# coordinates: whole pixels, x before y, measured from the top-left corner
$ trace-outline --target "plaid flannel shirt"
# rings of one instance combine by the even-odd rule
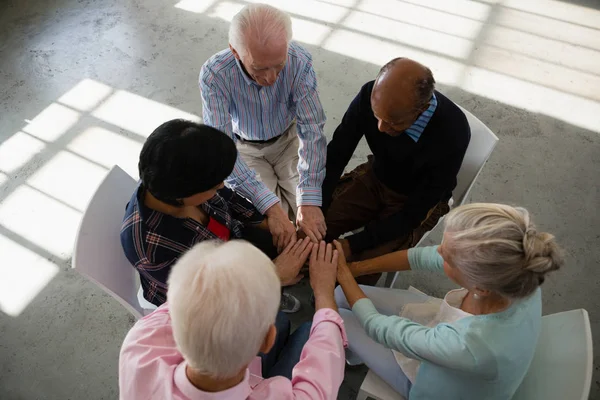
[[[148,208],[143,202],[144,190],[140,184],[127,205],[120,236],[125,255],[139,273],[144,296],[150,302],[158,306],[166,302],[167,280],[171,267],[182,254],[199,242],[219,238],[200,223],[190,218],[180,219]],[[208,215],[228,228],[233,239],[242,237],[242,229],[245,224],[253,225],[262,222],[264,218],[249,201],[228,188],[223,188],[211,199],[200,206]]]

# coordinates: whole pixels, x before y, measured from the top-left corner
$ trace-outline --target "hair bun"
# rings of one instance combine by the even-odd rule
[[[543,282],[543,276],[549,272],[559,269],[563,263],[562,255],[554,239],[554,236],[546,232],[538,233],[532,226],[525,231],[523,238],[523,246],[525,257],[524,269],[538,275]]]

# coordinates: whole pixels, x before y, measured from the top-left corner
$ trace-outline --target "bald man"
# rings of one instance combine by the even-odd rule
[[[365,84],[350,105],[328,146],[327,153],[326,176],[323,186],[323,205],[329,239],[336,238],[345,233],[364,227],[363,231],[348,237],[342,241],[346,254],[354,260],[370,258],[415,245],[426,231],[432,228],[440,217],[449,211],[448,202],[457,183],[456,178],[470,139],[470,129],[465,115],[453,102],[434,89],[435,81],[429,68],[409,59],[397,57],[382,68],[376,80]],[[372,153],[368,162],[340,178],[363,135]],[[364,279],[364,283],[375,283],[378,277],[374,277]]]

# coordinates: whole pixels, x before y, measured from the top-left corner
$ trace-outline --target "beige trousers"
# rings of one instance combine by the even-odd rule
[[[259,180],[263,182],[269,190],[279,197],[283,209],[294,222],[297,213],[296,196],[296,190],[299,180],[297,168],[299,158],[298,154],[299,142],[295,121],[275,142],[266,144],[253,143],[238,139],[236,146],[241,157],[250,169],[254,169]]]

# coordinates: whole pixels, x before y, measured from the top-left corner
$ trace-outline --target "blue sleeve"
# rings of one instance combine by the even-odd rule
[[[491,359],[491,353],[487,345],[473,335],[463,331],[453,324],[441,323],[434,327],[428,327],[398,316],[388,316],[380,314],[369,299],[361,299],[355,303],[352,310],[359,320],[369,337],[386,347],[397,351],[412,359],[433,363],[447,368],[481,374],[490,374],[494,364],[487,361]]]
[[[422,247],[412,248],[408,250],[408,259],[411,270],[415,270],[439,272],[443,272],[443,267],[444,261],[438,252],[438,246],[429,246],[427,247]]]

